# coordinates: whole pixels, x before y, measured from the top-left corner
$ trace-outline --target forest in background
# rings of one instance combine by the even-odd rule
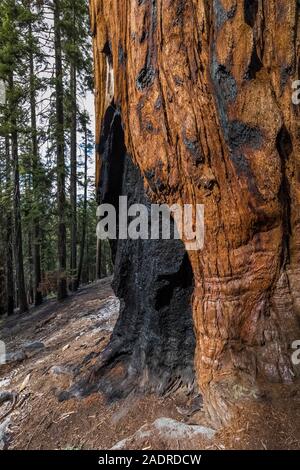
[[[87,0],[0,0],[0,81],[1,91],[0,120],[0,314],[12,314],[17,308],[20,313],[26,312],[31,304],[40,305],[45,297],[55,294],[60,301],[66,298],[69,291],[76,291],[81,283],[87,283],[110,273],[112,269],[108,244],[96,242],[96,205],[93,176],[94,170],[94,144],[91,96],[93,90],[92,55],[88,4]]]

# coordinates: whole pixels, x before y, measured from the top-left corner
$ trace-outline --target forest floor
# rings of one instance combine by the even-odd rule
[[[101,393],[95,393],[85,398],[74,398],[60,403],[58,396],[92,368],[98,355],[108,342],[118,314],[119,303],[110,287],[110,279],[106,279],[82,288],[60,305],[55,300],[47,301],[43,306],[31,310],[29,314],[20,317],[16,315],[2,321],[0,339],[7,344],[7,363],[0,366],[0,448],[19,449],[109,449],[116,445],[120,448],[137,449],[300,449],[300,386],[273,386],[264,392],[264,397],[255,403],[246,404],[227,427],[217,431],[214,435],[202,411],[189,412],[184,406],[185,399],[180,392],[165,398],[154,396],[133,396],[109,404]],[[10,395],[11,401],[4,401],[5,391]]]

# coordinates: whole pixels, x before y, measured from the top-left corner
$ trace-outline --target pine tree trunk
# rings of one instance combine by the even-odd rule
[[[22,241],[23,237],[22,233],[21,212],[21,202],[20,191],[19,170],[18,139],[17,124],[15,115],[16,111],[13,96],[15,91],[14,86],[14,78],[12,73],[9,78],[9,94],[10,98],[9,111],[11,127],[11,154],[13,173],[13,214],[14,222],[13,245],[15,263],[16,277],[16,284],[19,312],[24,313],[28,311],[23,262],[23,248]]]
[[[6,209],[6,281],[7,303],[7,308],[6,308],[8,315],[12,315],[14,312],[14,287],[13,264],[13,237],[12,228],[13,224],[12,215],[12,211],[10,205]],[[6,189],[8,195],[11,191],[11,171],[10,152],[10,148],[9,137],[7,136],[5,137],[6,159]]]
[[[84,131],[84,152],[85,156],[84,163],[84,198],[83,203],[82,226],[82,230],[80,248],[80,252],[78,268],[77,279],[77,289],[81,282],[82,277],[82,273],[84,261],[84,257],[86,242],[86,238],[87,216],[87,207],[88,185],[88,142],[87,131],[87,127],[85,124]]]
[[[65,193],[65,150],[64,127],[64,107],[63,102],[64,98],[63,83],[62,55],[60,15],[61,13],[61,4],[60,0],[54,0],[54,24],[55,46],[55,73],[56,103],[56,140],[57,162],[57,191],[58,213],[58,267],[59,273],[57,297],[60,302],[67,297],[67,276],[66,271],[67,265],[66,260],[67,256],[66,249],[66,232],[65,209],[66,200]]]
[[[29,54],[30,76],[30,101],[31,123],[32,158],[33,186],[33,192],[36,206],[35,210],[38,214],[40,210],[40,199],[39,174],[40,166],[38,145],[37,130],[36,103],[35,80],[34,60],[32,48],[33,44],[32,26],[29,23],[29,39],[31,48]],[[39,289],[41,282],[41,253],[40,230],[40,221],[38,216],[35,216],[33,226],[33,271],[34,275],[33,282],[33,294],[35,307],[41,305],[43,300],[41,291]]]
[[[0,248],[0,257],[1,255],[0,264],[0,317],[6,313],[6,308],[7,304],[6,297],[6,291],[5,270],[5,258],[4,253],[3,246],[1,243]],[[0,221],[2,222],[1,217],[2,219],[2,214],[0,214]]]
[[[76,67],[73,62],[71,65],[71,75],[70,79],[71,85],[71,126],[70,154],[71,164],[70,189],[71,209],[71,255],[70,264],[72,280],[71,283],[71,290],[76,291],[77,255],[77,117],[76,76]]]
[[[6,277],[6,268],[5,264],[6,258],[6,253],[5,238],[4,234],[5,230],[5,210],[2,198],[3,198],[3,188],[5,191],[5,184],[3,184],[3,176],[1,173],[0,178],[0,196],[1,200],[0,205],[0,316],[6,314],[7,304]]]
[[[125,132],[125,146],[142,173],[145,188],[152,202],[205,204],[205,245],[203,250],[188,252],[194,278],[193,315],[196,344],[194,363],[198,382],[209,415],[217,423],[227,421],[238,389],[239,400],[258,394],[260,381],[291,382],[297,372],[291,363],[291,343],[300,337],[299,326],[300,305],[299,284],[300,239],[299,134],[298,130],[299,108],[292,105],[292,81],[297,79],[300,39],[298,2],[281,0],[242,1],[232,0],[192,0],[184,1],[147,0],[134,2],[130,0],[91,0],[91,10],[95,55],[97,138],[101,135],[111,98],[111,88],[107,82],[109,63],[112,62],[114,81],[114,105],[120,114]],[[98,184],[103,148],[98,156]],[[122,322],[118,321],[119,335]]]
[[[33,280],[34,264],[33,258],[32,241],[32,233],[31,229],[29,229],[27,235],[28,260],[28,272],[29,270],[27,281],[27,298],[28,304],[33,304],[34,302],[34,284]]]
[[[71,257],[70,261],[71,275],[71,290],[74,291],[77,289],[77,282],[76,278],[77,272],[77,76],[76,59],[74,56],[75,52],[73,52],[73,56],[71,57],[70,74],[71,111],[71,127],[70,150],[71,167],[70,188],[71,210]],[[74,30],[75,32],[75,25],[76,21],[75,14],[75,4],[72,9]],[[73,46],[75,51],[75,38],[73,38]]]

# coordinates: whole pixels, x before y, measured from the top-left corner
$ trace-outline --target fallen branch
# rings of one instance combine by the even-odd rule
[[[0,422],[1,422],[6,418],[17,408],[21,407],[22,405],[27,399],[30,395],[30,393],[28,393],[21,398],[18,403],[18,399],[19,395],[16,393],[17,394],[13,394],[13,402],[10,408],[4,415],[0,417]]]

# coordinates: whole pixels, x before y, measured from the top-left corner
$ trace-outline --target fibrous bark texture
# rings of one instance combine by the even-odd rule
[[[203,250],[188,252],[194,278],[193,317],[196,341],[195,368],[208,413],[217,422],[227,420],[234,390],[239,390],[240,398],[256,394],[260,381],[291,382],[297,373],[290,361],[292,341],[299,338],[300,295],[299,291],[300,269],[300,208],[299,107],[292,104],[292,81],[298,78],[299,50],[299,8],[297,0],[212,0],[91,0],[91,13],[94,44],[96,89],[97,134],[99,138],[108,106],[113,102],[123,124],[126,149],[141,172],[147,196],[153,202],[205,204],[205,245]],[[96,180],[100,181],[101,151],[99,147]]]

